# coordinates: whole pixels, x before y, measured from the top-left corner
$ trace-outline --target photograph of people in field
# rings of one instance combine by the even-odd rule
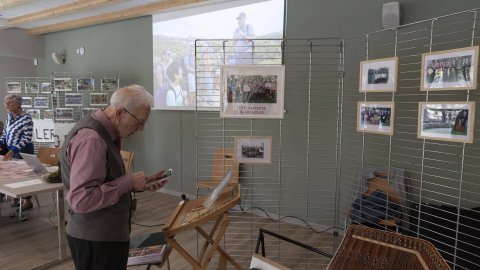
[[[227,103],[277,103],[277,75],[230,75],[227,79]]]

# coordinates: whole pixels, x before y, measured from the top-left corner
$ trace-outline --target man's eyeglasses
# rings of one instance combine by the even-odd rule
[[[144,121],[140,120],[134,115],[126,109],[124,107],[123,109],[130,115],[142,126],[143,126],[147,123]]]

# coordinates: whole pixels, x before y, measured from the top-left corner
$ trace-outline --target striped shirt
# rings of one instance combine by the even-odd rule
[[[7,118],[3,133],[0,138],[0,145],[7,144],[8,149],[16,153],[20,152],[27,144],[32,143],[33,129],[33,122],[32,117],[28,114],[19,115],[13,116],[13,113],[9,112]]]

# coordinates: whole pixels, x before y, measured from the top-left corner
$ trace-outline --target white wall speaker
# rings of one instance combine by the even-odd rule
[[[393,28],[398,27],[400,24],[400,6],[399,2],[387,2],[389,3],[384,3],[382,9],[382,24],[384,29]]]
[[[64,64],[66,60],[66,55],[64,51],[60,53],[56,52],[54,52],[52,53],[52,57],[53,61],[57,64]]]

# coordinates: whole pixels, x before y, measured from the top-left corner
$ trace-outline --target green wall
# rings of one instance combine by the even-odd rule
[[[49,56],[40,61],[38,76],[48,76],[53,72],[81,73],[90,72],[97,74],[111,73],[119,75],[121,87],[134,83],[142,85],[151,92],[153,87],[152,36],[152,22],[150,16],[139,18],[45,35],[45,55],[50,56],[52,52],[66,51],[66,63],[62,65],[55,64]],[[174,168],[175,180],[170,182],[169,189],[182,191],[193,194],[195,170],[194,155],[194,130],[193,123],[194,113],[190,111],[186,112],[170,111],[152,111],[151,115],[144,131],[136,134],[125,141],[124,149],[135,152],[134,165],[134,170],[143,170],[149,175],[161,169]],[[81,45],[86,49],[83,56],[77,55],[76,51]]]
[[[151,16],[49,34],[45,35],[45,55],[49,56],[54,51],[67,51],[67,62],[63,65],[56,65],[48,56],[40,61],[38,76],[46,76],[54,72],[76,72],[119,73],[121,86],[133,83],[141,84],[151,91],[153,82],[152,75],[152,55]],[[144,132],[137,134],[126,140],[126,149],[136,153],[134,164],[136,170],[144,170],[147,174],[163,168],[174,168],[175,180],[170,183],[168,188],[191,194],[195,193],[195,140],[194,113],[190,111],[153,111]],[[286,38],[291,39],[295,38],[346,37],[375,31],[382,29],[381,16],[382,4],[389,1],[367,0],[362,1],[332,0],[325,1],[311,0],[287,1]],[[425,1],[405,0],[401,2],[403,24],[459,11],[479,7],[477,1],[461,0],[453,2],[444,0],[440,1],[429,0]],[[80,46],[84,46],[86,51],[85,56],[80,56],[75,53]],[[285,91],[303,91],[298,88]]]

